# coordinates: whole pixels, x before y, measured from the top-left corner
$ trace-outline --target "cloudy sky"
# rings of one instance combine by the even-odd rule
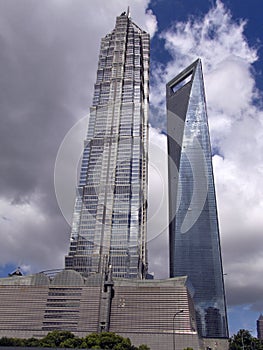
[[[96,72],[100,38],[113,29],[116,17],[130,5],[133,20],[152,35],[151,58],[151,127],[149,236],[150,270],[158,277],[167,277],[167,238],[166,221],[159,219],[166,210],[165,189],[165,168],[163,163],[166,141],[162,133],[165,129],[165,83],[198,57],[202,59],[213,153],[213,159],[217,196],[230,328],[231,334],[242,327],[255,332],[255,322],[263,308],[263,282],[262,278],[263,262],[263,189],[261,183],[263,172],[263,151],[262,56],[263,26],[261,16],[263,6],[261,0],[250,0],[249,7],[234,0],[213,1],[203,0],[37,0],[0,0],[0,110],[1,116],[0,139],[1,164],[0,183],[0,276],[4,276],[17,266],[21,266],[25,273],[63,267],[64,256],[68,249],[71,215],[76,177],[76,166],[84,137],[88,113],[91,102]]]

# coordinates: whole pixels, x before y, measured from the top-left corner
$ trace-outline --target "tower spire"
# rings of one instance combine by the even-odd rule
[[[130,18],[130,7],[128,5],[127,12],[127,17]]]

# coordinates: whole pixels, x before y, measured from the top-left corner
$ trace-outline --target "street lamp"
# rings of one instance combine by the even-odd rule
[[[176,316],[184,312],[184,310],[182,309],[178,311],[174,314],[173,319],[173,350],[176,350],[175,345],[175,320]]]

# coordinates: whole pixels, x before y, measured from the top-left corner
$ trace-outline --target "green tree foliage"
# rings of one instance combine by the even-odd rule
[[[40,340],[40,346],[43,347],[49,347],[53,348],[60,347],[60,344],[67,340],[67,339],[71,339],[75,338],[75,335],[72,333],[68,331],[62,331],[54,330],[56,331],[49,332],[45,337]]]
[[[26,347],[39,347],[40,342],[39,341],[39,340],[33,337],[32,338],[26,339],[23,340],[25,348]]]
[[[85,343],[87,348],[94,349],[99,348],[97,349],[124,350],[131,350],[133,349],[129,338],[124,338],[114,333],[108,332],[98,333],[93,333],[89,335],[85,338]]]
[[[233,335],[229,340],[229,350],[263,350],[263,343],[257,338],[253,337],[249,331],[244,329],[242,329],[238,331],[238,333]]]
[[[150,349],[147,345],[143,344],[139,346],[138,349],[139,350],[150,350]]]
[[[65,348],[85,348],[84,344],[83,346],[83,338],[73,337],[75,338],[69,338],[60,343],[60,346],[58,347]]]
[[[16,346],[35,347],[58,348],[100,349],[107,350],[150,350],[149,346],[142,344],[138,348],[132,345],[130,339],[122,337],[114,333],[108,332],[96,333],[92,333],[83,338],[76,337],[74,334],[68,331],[60,331],[56,330],[49,333],[41,339],[32,338],[26,339],[10,338],[4,337],[0,338],[0,346]]]
[[[0,338],[0,346],[17,346],[17,347],[21,346],[25,346],[25,341],[24,339],[14,338],[13,338],[4,337]]]

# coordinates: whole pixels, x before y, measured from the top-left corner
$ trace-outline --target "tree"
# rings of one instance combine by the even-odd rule
[[[82,346],[83,342],[83,339],[81,338],[76,337],[74,338],[69,338],[61,342],[60,345],[61,348],[85,348],[85,346]]]
[[[132,350],[132,346],[129,338],[124,338],[114,333],[110,332],[103,332],[98,334],[96,333],[89,334],[84,340],[87,348],[95,349],[96,347],[100,349],[122,350]]]
[[[92,333],[90,334],[84,338],[83,347],[90,349],[95,346],[98,345],[99,347],[99,335],[96,333]]]
[[[24,341],[25,341],[24,339],[14,338],[2,337],[0,340],[0,346],[12,346],[19,347],[24,346]]]
[[[26,339],[24,341],[24,346],[27,347],[39,347],[40,341],[37,339],[33,337],[32,338]]]
[[[11,338],[6,337],[2,337],[0,340],[0,346],[13,346],[13,339]]]
[[[131,342],[129,338],[125,338],[121,336],[111,332],[103,332],[101,333],[92,333],[88,335],[84,338],[84,341],[81,347],[85,347],[89,349],[122,350],[150,350],[150,348],[145,345],[140,345],[139,348],[136,347],[131,344]]]
[[[45,337],[40,340],[40,345],[38,346],[45,347],[52,347],[56,348],[61,346],[59,345],[68,339],[72,339],[76,336],[72,333],[68,331],[64,331],[54,330],[56,331],[49,332]]]
[[[80,338],[76,336],[72,333],[68,331],[64,331],[54,330],[56,331],[49,332],[46,336],[39,340],[35,338],[24,339],[14,338],[10,338],[4,337],[0,338],[0,346],[33,347],[60,348],[69,348],[88,349],[123,350],[151,350],[148,346],[143,344],[138,347],[132,345],[129,338],[125,338],[121,336],[114,333],[108,332],[96,333],[92,333],[88,335],[84,338]]]
[[[138,348],[138,350],[150,350],[150,349],[147,345],[143,344],[141,344]]]
[[[253,337],[249,331],[244,329],[241,329],[229,339],[229,350],[263,350],[263,345],[261,341],[257,338]]]

